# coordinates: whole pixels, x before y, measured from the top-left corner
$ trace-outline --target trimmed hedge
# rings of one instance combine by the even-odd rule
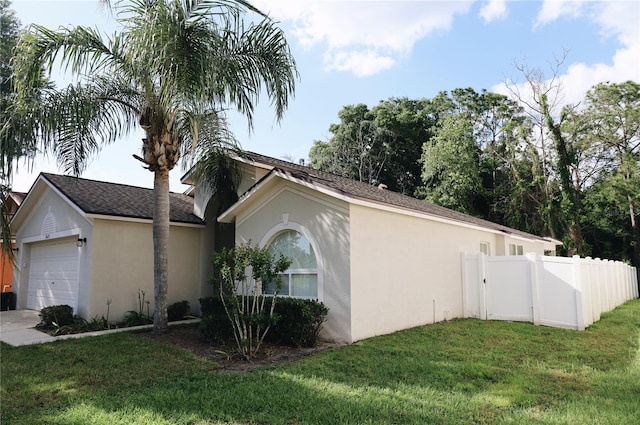
[[[205,339],[217,342],[225,343],[233,340],[233,330],[224,309],[221,297],[208,296],[208,297],[199,299],[201,306],[202,319],[199,326],[200,333]]]
[[[184,319],[184,317],[188,315],[190,311],[190,303],[186,300],[176,302],[168,306],[167,311],[168,321],[178,321]]]
[[[326,319],[328,312],[328,308],[322,303],[315,300],[291,298],[286,298],[278,298],[275,306],[274,313],[277,319],[275,326],[272,327],[267,335],[266,339],[273,342],[283,345],[289,345],[307,347],[312,347],[316,345],[322,325]]]
[[[47,307],[41,309],[40,313],[41,321],[37,326],[38,328],[47,329],[69,325],[74,323],[73,308],[68,305],[56,305]]]
[[[267,341],[283,345],[311,347],[317,344],[320,331],[328,313],[328,309],[323,303],[313,300],[281,297],[277,299],[274,311],[275,324],[270,329],[266,336]],[[206,297],[199,300],[201,304],[202,320],[200,324],[200,331],[202,336],[207,339],[219,342],[230,342],[233,337],[233,332],[228,318],[225,312],[222,300],[218,297]]]

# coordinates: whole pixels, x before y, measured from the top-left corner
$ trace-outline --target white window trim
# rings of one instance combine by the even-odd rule
[[[322,253],[317,241],[308,229],[300,224],[293,221],[288,221],[285,223],[278,223],[266,232],[259,244],[260,248],[268,248],[272,240],[281,232],[288,230],[294,230],[297,232],[302,234],[309,242],[316,256],[316,261],[318,285],[318,301],[323,302],[324,300],[324,265]],[[298,269],[289,269],[285,272],[290,273]],[[307,269],[299,269],[301,270],[309,270]],[[301,298],[299,297],[291,297],[294,298]],[[314,299],[312,298],[304,298],[307,299]]]
[[[522,244],[510,243],[508,245],[508,251],[510,256],[519,256],[524,255],[524,247]],[[514,252],[512,255],[512,251],[512,246]]]
[[[323,257],[316,240],[306,228],[298,223],[287,220],[286,224],[280,223],[268,230],[259,243],[259,247],[264,248],[268,248],[269,245],[278,234],[287,230],[293,230],[302,234],[310,243],[316,257],[317,275],[318,295],[317,300],[323,303],[324,297],[324,287],[323,272],[324,268],[323,261]],[[308,269],[288,269],[285,274],[293,274],[297,270],[310,270]],[[307,299],[312,299],[314,298],[298,297],[294,297],[287,295],[289,297]]]

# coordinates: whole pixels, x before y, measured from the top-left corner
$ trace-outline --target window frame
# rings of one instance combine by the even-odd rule
[[[508,244],[509,254],[511,256],[520,256],[524,255],[524,247],[522,244],[510,243]]]
[[[296,231],[306,238],[314,252],[316,263],[316,269],[303,268],[295,269],[287,269],[282,275],[287,275],[290,283],[291,281],[291,276],[298,274],[314,274],[310,271],[315,270],[317,291],[317,297],[305,297],[289,295],[291,292],[291,285],[289,284],[289,294],[285,295],[280,294],[277,296],[305,299],[314,299],[321,302],[324,300],[323,257],[321,254],[318,243],[311,233],[303,226],[298,223],[286,220],[286,222],[280,223],[270,229],[263,237],[258,246],[268,249],[272,242],[282,233],[286,231]]]

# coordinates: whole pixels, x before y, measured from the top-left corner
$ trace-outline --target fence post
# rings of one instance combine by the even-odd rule
[[[594,310],[593,289],[591,273],[591,265],[592,257],[586,257],[581,261],[580,270],[581,285],[583,302],[584,326],[587,327],[594,323]]]
[[[539,285],[538,270],[540,258],[534,253],[527,253],[526,256],[528,260],[529,264],[529,275],[531,296],[532,306],[532,320],[534,325],[540,325],[541,320],[540,318],[541,312],[540,308]]]
[[[483,253],[479,253],[479,278],[478,282],[479,288],[478,294],[479,292],[480,315],[480,319],[487,320],[486,293],[486,276],[487,256]]]
[[[581,278],[580,267],[580,263],[581,259],[579,255],[574,255],[572,264],[573,270],[573,285],[576,303],[576,324],[578,330],[585,330],[584,318],[584,314]]]
[[[606,312],[610,311],[609,305],[609,300],[610,296],[609,295],[610,291],[609,286],[609,280],[606,262],[606,260],[599,260],[600,275],[601,281],[602,295],[603,295],[601,300],[602,304],[601,312]]]
[[[640,298],[640,282],[637,281],[640,279],[637,268],[638,267],[640,267],[640,264],[636,267],[631,267],[631,271],[632,273],[631,278],[631,282],[633,285],[633,294],[634,298]]]
[[[463,310],[462,317],[467,319],[468,303],[469,301],[467,295],[468,280],[467,271],[467,252],[461,252],[461,272],[462,294],[462,306]]]

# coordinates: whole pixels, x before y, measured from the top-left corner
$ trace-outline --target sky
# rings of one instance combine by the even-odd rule
[[[344,106],[363,103],[372,108],[381,101],[394,97],[431,98],[440,92],[467,87],[507,94],[504,82],[524,83],[516,64],[539,70],[549,79],[558,58],[567,55],[559,70],[564,103],[578,103],[593,85],[603,82],[640,81],[640,1],[515,1],[493,0],[486,1],[254,0],[253,4],[277,21],[285,33],[300,74],[294,97],[283,119],[277,123],[267,98],[263,98],[256,109],[253,132],[248,132],[246,119],[236,114],[230,114],[231,127],[243,149],[294,161],[307,158],[314,141],[327,141],[331,136],[329,125],[339,122],[337,114]],[[23,27],[35,23],[53,29],[80,25],[93,27],[108,35],[117,30],[115,21],[97,0],[12,0],[12,7]],[[152,188],[154,176],[131,156],[140,152],[142,133],[136,133],[103,149],[80,177]],[[20,162],[13,179],[13,190],[27,192],[40,172],[62,173],[51,159],[42,156],[31,168]],[[184,171],[179,166],[171,172],[170,190],[182,193],[187,187],[179,183]],[[57,73],[53,79],[65,80]]]

